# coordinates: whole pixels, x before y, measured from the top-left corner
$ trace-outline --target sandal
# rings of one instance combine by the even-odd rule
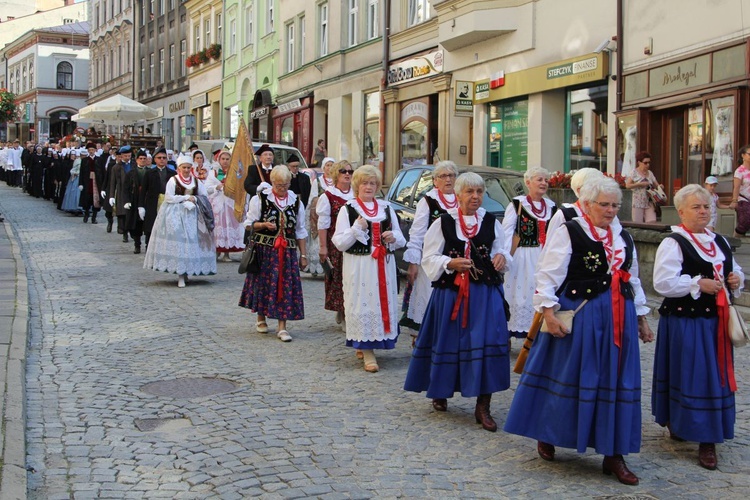
[[[377,363],[378,362],[372,362],[368,363],[365,363],[364,368],[365,371],[371,373],[375,373],[379,371],[379,367]]]
[[[256,324],[256,331],[259,333],[268,333],[269,329],[266,321],[257,321]]]
[[[356,349],[356,350],[355,354],[357,359],[363,359],[364,357],[364,355],[361,349]]]

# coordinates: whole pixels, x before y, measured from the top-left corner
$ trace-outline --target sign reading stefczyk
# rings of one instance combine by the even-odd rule
[[[430,53],[401,61],[389,66],[388,75],[388,85],[397,85],[407,83],[439,74],[443,72],[443,63],[444,65],[443,50]]]
[[[489,102],[575,85],[602,80],[609,74],[609,61],[607,52],[588,54],[584,56],[556,62],[512,73],[505,73],[505,85],[497,88],[490,88],[490,78],[474,82],[474,104]]]

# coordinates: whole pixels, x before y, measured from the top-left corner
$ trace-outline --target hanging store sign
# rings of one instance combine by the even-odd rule
[[[388,72],[388,85],[398,85],[433,76],[442,73],[444,61],[443,50],[417,57],[409,59],[390,65]]]
[[[298,108],[302,107],[301,101],[298,98],[293,100],[282,104],[277,105],[278,112],[279,114],[288,112]]]

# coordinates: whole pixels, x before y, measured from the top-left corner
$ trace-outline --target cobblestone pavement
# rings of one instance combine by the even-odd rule
[[[303,278],[307,318],[289,325],[294,342],[283,344],[272,334],[256,334],[253,314],[237,305],[243,281],[234,264],[220,263],[217,276],[190,279],[187,289],[177,289],[175,276],[142,270],[143,255],[135,255],[116,233],[106,234],[103,216],[95,227],[57,211],[52,205],[1,185],[0,210],[13,224],[28,271],[30,302],[30,343],[27,362],[27,436],[30,498],[240,498],[258,495],[269,498],[386,498],[409,497],[514,498],[536,496],[552,498],[603,498],[613,496],[669,498],[741,498],[750,493],[750,414],[748,350],[737,351],[738,398],[737,438],[718,447],[720,467],[712,473],[697,466],[697,444],[672,442],[650,416],[650,385],[653,344],[643,348],[643,444],[641,453],[626,458],[642,482],[630,488],[601,473],[601,456],[560,449],[554,463],[543,462],[535,452],[535,442],[499,431],[492,435],[473,422],[473,399],[451,398],[448,413],[434,413],[426,397],[401,390],[410,355],[408,334],[403,336],[396,349],[378,356],[382,372],[369,375],[344,343],[344,338],[331,313],[324,312],[322,279]],[[501,426],[514,392],[495,394],[491,409]],[[231,391],[210,395],[214,379],[232,382]]]

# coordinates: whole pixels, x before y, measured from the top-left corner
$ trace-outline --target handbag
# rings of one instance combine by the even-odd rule
[[[580,305],[574,310],[555,311],[554,315],[555,317],[569,333],[573,333],[572,329],[574,317],[577,313],[588,301],[588,299],[582,301]],[[549,328],[547,324],[545,319],[541,324],[540,331],[549,332]]]
[[[650,201],[655,207],[659,207],[667,205],[667,197],[661,186],[657,186],[656,188],[648,188],[646,191]]]
[[[260,271],[260,265],[259,258],[256,251],[256,245],[253,239],[253,234],[252,225],[251,223],[245,251],[244,249],[238,269],[238,274],[258,274]]]
[[[748,331],[746,323],[735,306],[729,304],[729,312],[728,331],[732,345],[735,347],[742,347],[746,345],[750,342],[750,334]]]

